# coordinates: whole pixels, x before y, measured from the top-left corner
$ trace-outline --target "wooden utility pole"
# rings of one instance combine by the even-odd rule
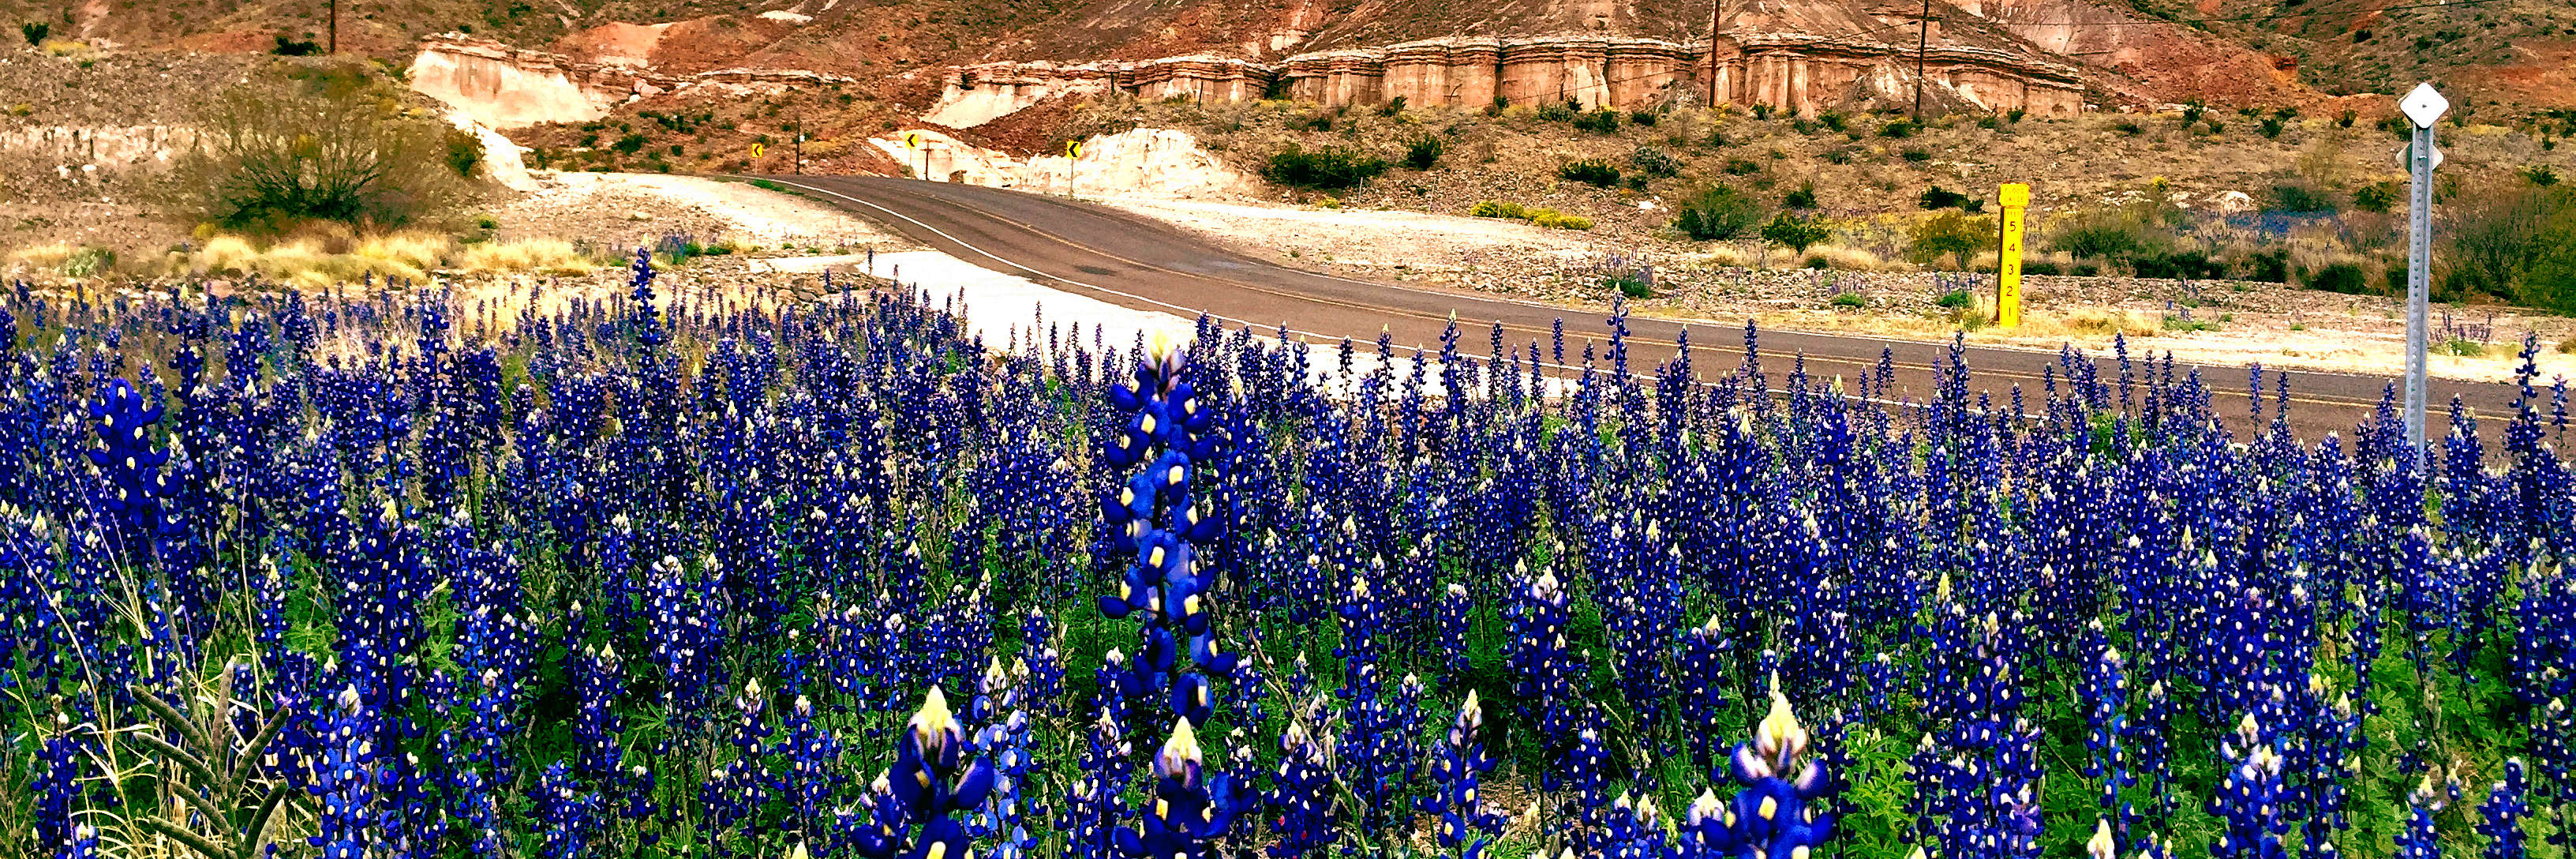
[[[327,53],[336,55],[337,45],[337,15],[339,0],[329,0]]]
[[[1708,87],[1708,105],[1713,110],[1719,103],[1719,64],[1718,41],[1722,23],[1722,0],[1712,0],[1711,32],[1708,46],[1709,58]]]
[[[1913,117],[1918,126],[1921,121],[1925,67],[1925,55],[1928,49],[1928,26],[1930,18],[1930,0],[1924,0],[1919,24],[1917,70],[1917,81],[1915,87]]]

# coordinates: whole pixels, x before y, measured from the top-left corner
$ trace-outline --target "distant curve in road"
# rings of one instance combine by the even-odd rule
[[[1470,351],[1481,354],[1491,326],[1500,322],[1511,345],[1548,341],[1556,320],[1565,319],[1569,361],[1587,341],[1606,349],[1607,331],[1597,311],[1403,284],[1375,282],[1289,268],[1243,256],[1167,223],[1077,200],[990,187],[875,176],[765,176],[970,263],[1130,308],[1197,316],[1271,332],[1283,326],[1319,344],[1345,338],[1369,344],[1385,329],[1399,346],[1434,351],[1453,313]],[[1764,329],[1758,336],[1768,375],[1784,379],[1792,356],[1802,354],[1813,378],[1858,377],[1891,353],[1897,381],[1891,396],[1927,399],[1935,392],[1934,364],[1945,359],[1947,344]],[[2290,423],[2301,439],[2313,441],[2332,431],[2348,431],[2370,413],[2393,378],[2354,374],[2287,370],[2291,392]],[[1629,320],[1631,368],[1644,373],[1673,356],[1686,326],[1696,369],[1726,373],[1742,355],[1741,324],[1697,323],[1631,315]],[[1993,394],[1999,406],[2014,385],[2037,401],[2044,367],[2057,361],[2055,353],[1978,346],[1965,349],[1972,387]],[[2243,436],[2247,411],[2247,367],[2177,366],[2177,374],[2195,368],[2213,392],[2213,406]],[[2508,414],[2514,389],[2510,384],[2434,379],[2427,394],[2437,412],[2456,395],[2482,415]],[[2266,371],[2267,400],[2275,383]]]

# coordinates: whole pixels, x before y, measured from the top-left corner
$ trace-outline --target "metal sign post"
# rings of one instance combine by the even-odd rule
[[[923,134],[918,131],[905,132],[902,138],[903,145],[907,148],[919,151],[919,163],[918,178],[929,180],[927,165],[928,148]]]
[[[2425,444],[2428,316],[2432,174],[2437,157],[2433,143],[2433,127],[2450,105],[2429,83],[2422,83],[2401,101],[2400,108],[2414,126],[2407,157],[2410,175],[2410,218],[2408,266],[2407,352],[2404,419],[2409,446],[2420,452]]]
[[[1078,197],[1075,176],[1075,168],[1081,153],[1082,145],[1080,141],[1067,140],[1064,145],[1064,149],[1067,160],[1067,197]]]
[[[2006,329],[2017,328],[2020,319],[2021,275],[2025,210],[2030,200],[2030,187],[2023,183],[2007,183],[2000,186],[1998,200],[2001,209],[1999,247],[1997,309],[1997,326]]]

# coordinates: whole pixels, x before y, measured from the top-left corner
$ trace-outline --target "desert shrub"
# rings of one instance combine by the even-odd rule
[[[2303,284],[2306,288],[2346,294],[2366,294],[2371,292],[2368,275],[2360,264],[2348,260],[2341,260],[2321,265],[2305,273]]]
[[[2536,186],[2545,187],[2556,185],[2560,178],[2556,172],[2550,165],[2529,165],[2519,172],[2527,181]]]
[[[1883,124],[1878,131],[1879,137],[1895,139],[1908,138],[1919,132],[1921,127],[1916,123],[1910,120],[1900,119]]]
[[[1384,172],[1388,165],[1384,160],[1355,149],[1333,146],[1310,151],[1292,143],[1287,149],[1272,156],[1262,171],[1264,178],[1281,185],[1319,189],[1336,189],[1356,186]]]
[[[2198,99],[2192,99],[2183,103],[2180,116],[2183,125],[2187,127],[2199,122],[2206,112],[2206,105]]]
[[[1918,198],[1919,205],[1925,209],[1965,208],[1970,198],[1963,194],[1945,189],[1935,185],[1927,188]]]
[[[1378,107],[1377,114],[1382,117],[1393,117],[1403,113],[1407,106],[1407,97],[1399,95],[1391,98],[1386,102]]]
[[[446,124],[400,111],[396,93],[360,69],[323,70],[283,80],[260,80],[219,90],[200,113],[198,143],[177,160],[166,187],[175,213],[230,228],[280,230],[307,219],[394,226],[444,212],[468,196],[470,185],[455,169]]]
[[[1760,171],[1761,167],[1758,163],[1745,159],[1728,159],[1723,167],[1723,171],[1731,175],[1749,175]]]
[[[2124,120],[2114,125],[2114,130],[2121,134],[2128,136],[2138,136],[2143,134],[2145,130],[2142,125],[2133,120]]]
[[[1331,111],[1319,111],[1305,117],[1297,123],[1304,129],[1311,131],[1329,131],[1333,130],[1337,116]]]
[[[50,24],[46,22],[27,22],[21,24],[20,31],[27,44],[31,46],[39,45],[45,41],[50,33]]]
[[[1804,254],[1807,248],[1821,242],[1830,234],[1830,230],[1813,217],[1800,217],[1784,211],[1776,214],[1773,219],[1762,227],[1760,236],[1767,241],[1789,249],[1795,254]]]
[[[2258,132],[2267,139],[2277,138],[2285,128],[2285,121],[2277,117],[2267,117],[2258,122]]]
[[[1732,239],[1744,234],[1760,221],[1764,213],[1759,201],[1729,185],[1714,183],[1700,188],[1679,207],[1672,225],[1691,239],[1702,241]]]
[[[1538,226],[1556,229],[1589,230],[1595,225],[1590,219],[1563,213],[1544,207],[1525,207],[1517,203],[1491,200],[1479,202],[1468,213],[1474,217],[1500,218],[1524,220]]]
[[[2366,212],[2388,212],[2402,200],[2405,192],[2404,185],[2394,180],[2384,180],[2363,186],[2352,193],[2351,202],[2354,208]]]
[[[2022,264],[2022,272],[2027,275],[2048,276],[2063,274],[2063,268],[2055,262],[2047,260],[2029,260]]]
[[[1818,208],[1818,200],[1812,183],[1802,183],[1800,187],[1787,193],[1783,198],[1782,203],[1783,208],[1798,209],[1813,209]]]
[[[1630,111],[1628,119],[1632,125],[1648,127],[1656,125],[1659,120],[1659,115],[1652,110],[1642,109]]]
[[[1954,267],[1964,268],[1969,257],[1993,247],[1997,241],[1994,220],[1986,218],[1972,218],[1961,212],[1943,212],[1916,225],[1909,233],[1908,257],[1914,262],[1928,264],[1945,255],[1953,257]]]
[[[1836,148],[1824,152],[1821,157],[1830,164],[1843,165],[1850,163],[1853,157],[1852,149],[1846,148]]]
[[[1549,208],[1540,207],[1532,209],[1528,212],[1528,220],[1534,225],[1553,229],[1588,230],[1593,228],[1594,222],[1590,219],[1574,215],[1562,213]]]
[[[1408,168],[1418,171],[1426,171],[1432,169],[1445,152],[1446,146],[1445,142],[1436,136],[1428,134],[1419,134],[1407,141],[1404,162]]]
[[[1844,292],[1836,295],[1828,302],[1831,307],[1859,309],[1866,306],[1866,299],[1856,293]],[[1810,265],[1811,268],[1823,268],[1823,265]]]
[[[2005,115],[2008,122],[2016,124],[2023,120],[2027,114],[2026,108],[2016,107],[2006,111]]]
[[[1909,147],[1901,151],[1900,156],[1908,162],[1921,162],[1928,161],[1931,157],[1931,153],[1927,150],[1917,147]]]
[[[322,53],[322,46],[310,38],[300,40],[292,39],[283,33],[274,35],[274,45],[270,52],[275,55],[296,57],[317,55]]]
[[[1963,290],[1954,290],[1938,296],[1935,301],[1936,306],[1951,309],[1966,309],[1974,306],[1974,297],[1970,292]]]
[[[2273,283],[2287,283],[2290,278],[2288,250],[2275,247],[2248,252],[2237,261],[2236,268],[2246,280]]]
[[[1607,107],[1584,112],[1571,121],[1577,129],[1599,133],[1615,133],[1620,125],[1620,112]]]
[[[2149,227],[2125,213],[2095,213],[2078,219],[2049,237],[2047,249],[2067,253],[2080,258],[2100,260],[2124,258],[2149,246],[2156,238]]]
[[[1818,122],[1827,128],[1837,132],[1846,131],[1849,125],[1849,120],[1847,116],[1837,111],[1831,110],[1821,111],[1817,116]]]
[[[2293,182],[2273,185],[2267,211],[2291,213],[2328,213],[2334,211],[2335,206],[2330,193],[2316,186],[2302,182]]]
[[[1637,147],[1630,157],[1630,165],[1640,174],[1656,177],[1670,177],[1678,174],[1682,167],[1680,160],[1662,148],[1650,145]]]
[[[1618,184],[1621,174],[1619,168],[1605,160],[1596,158],[1573,161],[1560,165],[1557,172],[1559,178],[1604,187],[1609,187]]]
[[[1572,123],[1579,117],[1579,106],[1571,102],[1551,102],[1540,105],[1536,111],[1536,117],[1544,121]]]

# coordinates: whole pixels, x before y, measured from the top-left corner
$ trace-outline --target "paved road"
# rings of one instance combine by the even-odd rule
[[[1128,307],[1194,316],[1203,311],[1227,323],[1274,331],[1282,324],[1316,344],[1347,337],[1371,343],[1383,327],[1399,347],[1433,350],[1453,311],[1462,329],[1462,351],[1487,355],[1490,325],[1500,321],[1512,346],[1548,340],[1555,320],[1566,319],[1569,362],[1587,339],[1606,348],[1604,325],[1595,312],[1410,285],[1373,282],[1293,269],[1243,257],[1175,227],[1130,213],[1056,197],[986,187],[873,176],[768,176],[968,262]],[[1786,379],[1791,355],[1803,352],[1812,377],[1857,379],[1891,349],[1898,377],[1892,396],[1922,400],[1934,392],[1933,364],[1944,357],[1947,345],[1766,330],[1759,335],[1765,370],[1775,387]],[[2290,371],[2290,424],[2302,439],[2314,440],[2333,430],[2348,433],[2376,404],[2391,379],[2363,375]],[[1966,351],[1973,386],[2004,406],[2015,384],[2037,403],[2043,367],[2056,359],[2051,353],[1973,346]],[[2441,409],[2456,394],[2483,416],[2490,435],[2510,411],[2512,385],[2435,379],[2430,393],[2432,431],[2445,427]],[[1732,371],[1741,355],[1741,323],[1691,325],[1694,367],[1703,378]],[[1682,323],[1632,316],[1632,368],[1646,373],[1673,354]],[[2202,378],[2216,390],[2215,407],[2245,434],[2247,370],[2241,367],[2201,367]]]

